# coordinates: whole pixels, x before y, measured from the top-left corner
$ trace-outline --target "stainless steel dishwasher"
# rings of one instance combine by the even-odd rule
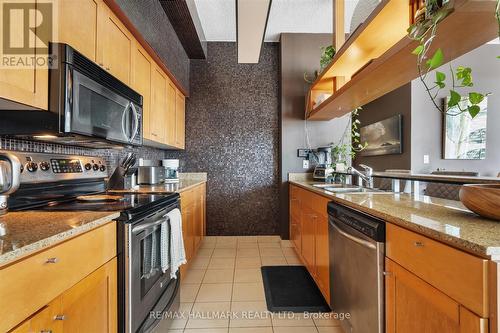
[[[357,333],[384,332],[384,283],[385,225],[383,221],[353,209],[332,202],[328,204],[329,224],[330,274],[331,304],[334,312],[346,314],[345,320],[340,320],[345,333]]]

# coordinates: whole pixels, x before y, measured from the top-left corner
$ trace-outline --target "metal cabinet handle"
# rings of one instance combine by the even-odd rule
[[[54,264],[58,262],[59,261],[58,258],[54,257],[50,258],[49,257],[46,261],[47,264]]]
[[[62,321],[66,319],[65,315],[56,315],[54,318],[54,320]]]
[[[52,333],[52,330],[41,330],[40,333]]]
[[[417,241],[413,244],[417,247],[424,247],[424,243],[419,241]]]
[[[385,276],[391,276],[392,274],[392,272],[386,271],[384,271],[383,274]]]

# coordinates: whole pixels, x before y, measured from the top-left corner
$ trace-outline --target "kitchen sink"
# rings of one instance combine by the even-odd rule
[[[385,194],[390,193],[392,192],[388,192],[377,189],[366,188],[362,187],[352,186],[341,184],[313,184],[312,186],[323,189],[323,190],[334,193],[347,193],[351,194],[360,193],[376,193]]]

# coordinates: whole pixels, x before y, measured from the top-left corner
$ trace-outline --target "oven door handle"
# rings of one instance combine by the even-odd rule
[[[166,222],[170,221],[169,220],[167,217],[167,215],[165,215],[159,220],[158,220],[144,224],[141,224],[136,226],[132,228],[132,233],[136,234],[142,231],[150,228],[163,223]]]
[[[375,249],[376,249],[376,246],[373,244],[367,241],[354,236],[344,231],[338,227],[335,223],[331,223],[331,225],[338,233],[346,238],[350,239],[350,240],[363,246],[368,248]]]

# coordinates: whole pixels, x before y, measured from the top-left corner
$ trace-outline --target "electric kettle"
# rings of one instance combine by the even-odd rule
[[[0,215],[5,214],[8,208],[7,201],[9,195],[17,190],[20,184],[20,180],[21,164],[18,158],[12,154],[7,152],[0,152]]]

